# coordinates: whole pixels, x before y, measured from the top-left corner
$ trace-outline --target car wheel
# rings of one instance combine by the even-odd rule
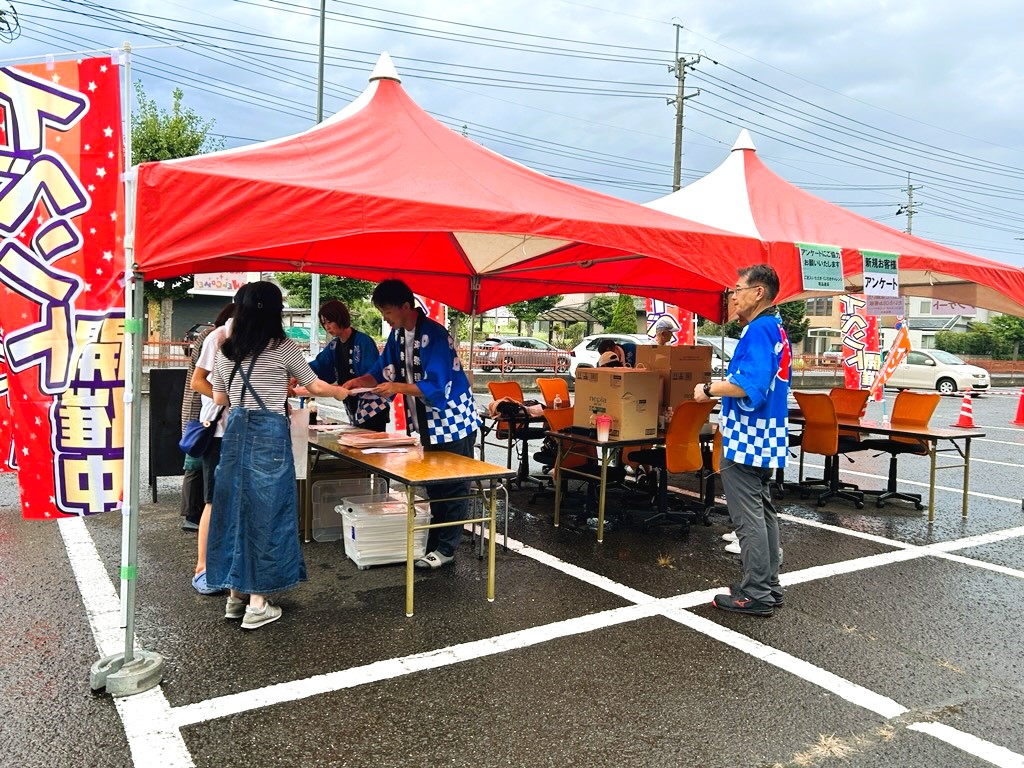
[[[185,357],[190,357],[191,353],[191,346],[186,344],[182,346],[183,353]]]
[[[936,383],[936,388],[939,393],[947,395],[953,394],[957,391],[957,387],[955,381],[949,378],[942,378]]]
[[[547,369],[543,368],[535,368],[535,372],[540,373],[542,373]]]
[[[482,366],[481,370],[484,372],[491,372],[495,369],[494,368],[493,366]]]
[[[507,357],[503,360],[502,367],[504,371],[511,371],[515,369],[515,360],[511,357]]]
[[[569,370],[570,365],[569,361],[564,359],[559,359],[556,364],[556,373],[564,373]]]

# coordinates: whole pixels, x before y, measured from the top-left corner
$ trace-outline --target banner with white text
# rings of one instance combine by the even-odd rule
[[[38,519],[103,512],[121,506],[123,477],[124,297],[124,207],[120,67],[108,57],[0,69],[0,149],[5,161],[0,180],[0,331],[3,356],[0,373],[0,470],[18,470],[23,517]]]

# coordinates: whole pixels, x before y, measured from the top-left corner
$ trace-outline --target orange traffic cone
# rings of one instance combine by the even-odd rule
[[[967,428],[975,428],[973,417],[971,397],[971,389],[966,389],[957,422],[951,425],[952,427]]]
[[[1016,416],[1012,423],[1016,425],[1024,426],[1024,388],[1022,388]]]

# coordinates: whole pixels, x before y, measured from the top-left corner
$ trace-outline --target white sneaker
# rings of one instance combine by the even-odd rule
[[[741,549],[738,541],[734,541],[736,542],[732,542],[725,547],[725,551],[732,554],[737,554],[737,555],[741,553]]]
[[[731,531],[721,536],[722,540],[729,542],[734,542],[738,541],[738,536],[735,531]]]

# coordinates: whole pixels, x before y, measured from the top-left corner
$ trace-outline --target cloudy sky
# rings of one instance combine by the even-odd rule
[[[783,178],[858,213],[904,231],[908,176],[914,188],[913,233],[1002,262],[1024,265],[1024,93],[1024,6],[1010,0],[985,2],[804,0],[800,2],[549,0],[541,3],[477,0],[366,0],[362,3],[327,0],[324,114],[336,113],[362,90],[379,52],[389,51],[411,96],[433,116],[485,145],[547,174],[642,203],[671,192],[674,127],[675,76],[669,72],[679,34],[679,51],[695,62],[685,78],[684,185],[721,164],[741,127],[749,128],[762,159]],[[302,131],[315,121],[320,0],[109,0],[86,2],[10,0],[20,19],[21,37],[3,44],[3,60],[133,44],[132,75],[161,106],[169,107],[174,87],[185,90],[185,104],[216,123],[213,130],[231,147]]]

